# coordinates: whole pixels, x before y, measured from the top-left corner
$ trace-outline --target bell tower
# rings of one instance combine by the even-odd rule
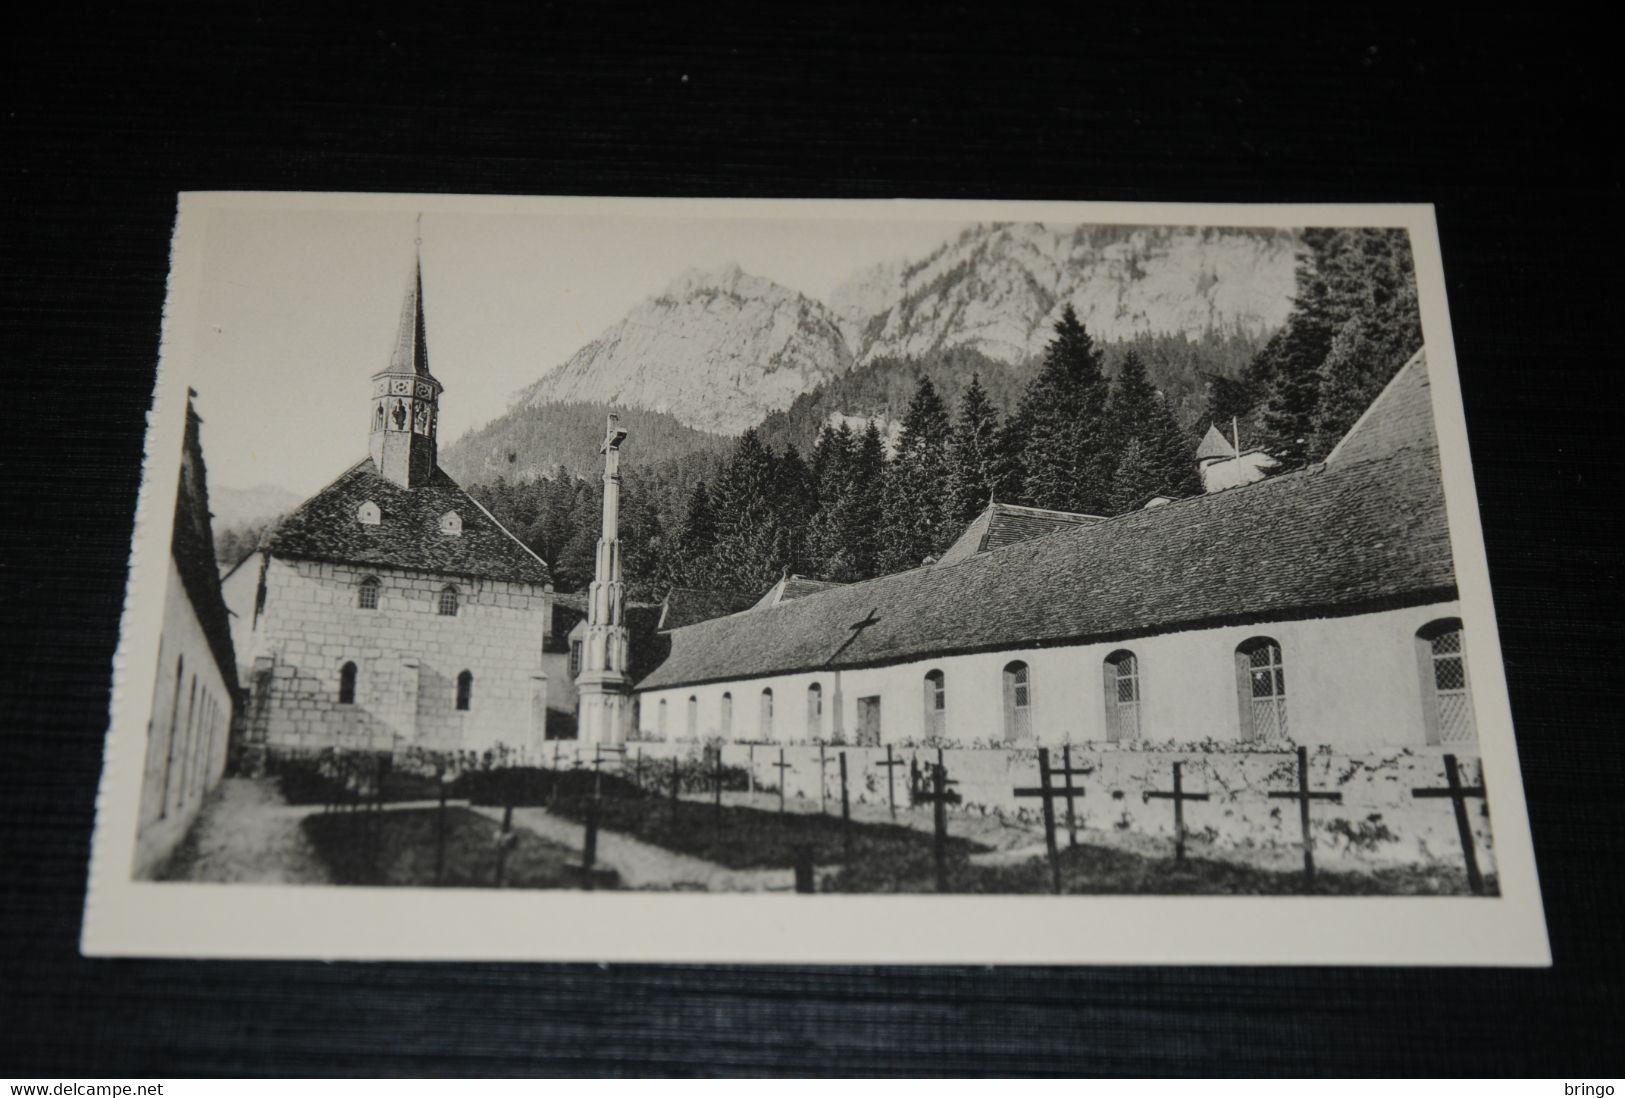
[[[369,415],[369,453],[380,474],[406,489],[428,483],[437,465],[438,399],[443,387],[429,372],[422,284],[421,241],[404,299],[393,351],[387,367],[372,375]]]

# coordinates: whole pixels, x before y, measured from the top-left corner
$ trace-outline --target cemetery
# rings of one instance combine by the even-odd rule
[[[1033,748],[863,747],[828,744],[633,743],[617,748],[555,741],[546,752],[293,752],[268,761],[267,782],[292,813],[331,883],[431,887],[611,889],[621,887],[755,891],[1271,895],[1496,895],[1493,851],[1477,760],[1404,751],[1356,758],[1300,747],[1269,750],[1107,749],[1088,744]]]

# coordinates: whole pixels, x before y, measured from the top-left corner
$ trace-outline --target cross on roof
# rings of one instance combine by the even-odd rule
[[[882,619],[876,614],[877,607],[871,607],[863,619],[848,626],[851,634],[829,658],[826,662],[833,663],[852,644],[861,636],[863,630],[877,623]]]

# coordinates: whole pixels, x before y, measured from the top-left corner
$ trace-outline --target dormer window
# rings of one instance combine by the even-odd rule
[[[455,511],[448,511],[440,517],[439,523],[440,531],[444,536],[460,536],[462,529],[462,521],[460,515]]]
[[[363,525],[378,525],[381,521],[381,512],[375,501],[367,500],[357,508],[356,516],[359,523]]]

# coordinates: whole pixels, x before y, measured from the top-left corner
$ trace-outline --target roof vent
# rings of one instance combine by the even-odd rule
[[[364,525],[378,525],[381,521],[381,512],[375,501],[367,500],[360,505],[357,509],[356,515],[358,522]]]
[[[459,514],[455,511],[448,511],[440,517],[439,524],[440,531],[443,535],[452,536],[460,536],[462,529],[462,521]]]
[[[1152,497],[1145,502],[1142,509],[1149,509],[1165,505],[1173,501],[1169,497],[1158,495]]]

